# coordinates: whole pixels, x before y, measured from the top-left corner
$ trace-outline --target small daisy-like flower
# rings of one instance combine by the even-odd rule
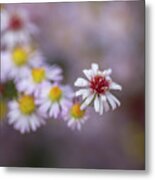
[[[11,79],[15,79],[15,80],[23,77],[27,74],[31,66],[32,67],[36,67],[42,64],[43,58],[40,52],[31,48],[32,47],[24,46],[17,46],[10,51],[6,51],[4,56],[2,58],[4,59],[1,59],[2,67],[1,66],[2,72],[2,74],[4,70],[4,77],[7,72],[7,77],[5,77]]]
[[[64,117],[64,116],[68,110],[69,106],[70,107],[73,95],[72,89],[68,86],[64,86],[54,83],[56,84],[51,85],[51,84],[46,85],[42,90],[39,97],[38,97],[36,101],[39,106],[39,108],[40,112],[48,116],[49,117],[54,117],[55,119],[60,117]]]
[[[8,108],[9,108],[8,115],[8,120],[9,124],[13,124],[14,128],[22,133],[26,133],[32,131],[30,130],[34,131],[42,125],[45,124],[45,120],[42,117],[37,110],[37,107],[33,96],[27,95],[22,95],[18,100],[14,100],[10,102],[9,101]]]
[[[62,70],[57,66],[54,65],[50,67],[46,66],[39,67],[35,68],[32,68],[23,79],[19,80],[19,82],[17,82],[17,87],[18,91],[23,92],[25,92],[27,94],[34,94],[35,97],[37,97],[40,93],[42,86],[43,88],[45,84],[52,82],[57,82],[62,80]]]
[[[27,44],[31,42],[32,40],[32,35],[33,35],[38,32],[38,30],[30,20],[27,13],[22,9],[15,10],[13,9],[9,9],[8,12],[7,22],[6,20],[2,20],[5,21],[6,30],[2,37],[2,44],[6,44],[7,46],[11,48],[15,46],[15,45],[19,43],[20,44]]]
[[[86,75],[87,79],[87,80],[83,78],[78,78],[75,83],[75,86],[82,87],[84,88],[76,92],[76,96],[82,96],[83,102],[81,106],[81,108],[82,110],[86,108],[88,106],[92,104],[94,104],[95,111],[100,113],[101,116],[103,114],[103,110],[108,111],[109,109],[109,104],[110,104],[113,110],[118,106],[116,105],[120,106],[120,102],[115,96],[110,93],[110,90],[121,90],[122,88],[120,85],[112,81],[110,75],[112,72],[112,70],[110,69],[104,71],[100,71],[98,65],[94,63],[93,63],[91,67],[91,69],[85,70],[82,72]]]
[[[75,102],[77,103],[73,103],[69,110],[68,114],[66,115],[65,119],[68,123],[67,122],[68,128],[69,126],[72,130],[76,129],[81,130],[82,123],[83,125],[88,118],[87,113],[86,115],[86,110],[81,110],[80,106],[81,106],[79,102]]]

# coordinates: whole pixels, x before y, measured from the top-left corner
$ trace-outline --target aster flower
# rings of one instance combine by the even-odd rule
[[[17,99],[19,100],[14,100],[10,102],[9,101],[8,107],[9,109],[8,113],[9,112],[7,116],[8,118],[8,123],[14,126],[15,129],[20,131],[22,134],[25,133],[32,131],[36,131],[36,129],[40,127],[40,126],[45,124],[45,121],[39,112],[38,112],[36,104],[33,96],[27,95],[22,95],[22,96]]]
[[[10,48],[14,47],[17,44],[30,44],[28,43],[32,42],[32,35],[36,34],[38,31],[37,27],[32,23],[31,22],[29,18],[27,13],[22,9],[15,9],[17,10],[12,9],[8,9],[7,12],[8,15],[6,19],[6,15],[4,16],[3,14],[2,19],[3,24],[5,24],[5,34],[4,32],[2,36],[1,43],[6,45]]]
[[[6,75],[8,76],[2,79],[9,78],[7,79],[12,79],[16,80],[25,76],[28,72],[30,68],[30,67],[34,67],[38,66],[42,64],[43,58],[41,54],[38,50],[32,49],[31,47],[27,46],[17,46],[10,51],[5,51],[4,56],[3,55],[1,61],[2,67],[1,65],[2,72],[2,76],[6,76]]]
[[[58,82],[62,80],[62,71],[59,67],[55,65],[51,66],[44,65],[44,66],[32,68],[23,79],[22,77],[21,80],[17,81],[17,88],[19,92],[24,92],[28,94],[34,94],[35,98],[36,97],[39,95],[42,88],[43,87],[48,83],[53,82]]]
[[[107,111],[110,109],[109,104],[110,104],[113,110],[118,106],[120,106],[120,101],[113,95],[112,95],[110,91],[113,90],[121,90],[122,88],[120,85],[112,81],[110,75],[112,72],[111,68],[104,71],[100,71],[98,65],[94,63],[91,65],[91,69],[86,70],[88,69],[83,70],[83,72],[87,78],[87,79],[82,78],[78,78],[75,83],[75,86],[82,87],[82,89],[81,89],[76,92],[76,96],[82,96],[83,102],[81,106],[81,108],[82,110],[86,108],[88,106],[92,104],[94,105],[95,111],[102,115],[104,110]]]
[[[40,95],[36,100],[37,104],[39,105],[39,109],[41,113],[46,115],[51,118],[54,117],[55,119],[60,117],[64,117],[64,116],[67,112],[72,102],[71,102],[73,95],[72,89],[68,86],[63,86],[56,83],[52,84],[49,84],[42,88]]]
[[[66,116],[65,119],[67,122],[68,128],[69,126],[72,130],[77,129],[77,130],[81,130],[81,128],[82,124],[84,124],[86,120],[87,122],[88,116],[86,110],[81,110],[80,107],[81,106],[79,102],[76,102],[72,104],[69,110],[69,111]]]

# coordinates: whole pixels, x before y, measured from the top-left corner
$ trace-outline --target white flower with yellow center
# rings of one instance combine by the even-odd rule
[[[88,116],[86,110],[81,110],[80,107],[81,106],[79,102],[75,102],[77,103],[73,103],[69,110],[69,111],[66,116],[65,119],[67,122],[68,128],[69,126],[72,130],[77,129],[77,130],[81,130],[82,123],[83,125],[88,118]]]
[[[9,124],[12,124],[16,130],[18,130],[22,133],[26,133],[32,131],[30,130],[34,131],[42,125],[45,124],[45,121],[39,112],[38,112],[36,104],[33,96],[27,95],[22,95],[18,100],[14,100],[10,102],[8,106],[9,107],[8,116],[7,114]]]
[[[31,67],[37,67],[41,65],[43,60],[43,58],[40,52],[31,48],[32,47],[24,46],[18,46],[14,48],[10,51],[6,51],[5,53],[5,57],[4,55],[2,60],[1,58],[2,64],[2,68],[1,66],[2,71],[8,72],[7,73],[8,78],[17,80],[18,79],[26,76],[28,72]]]
[[[68,86],[64,86],[54,83],[56,84],[51,85],[49,84],[44,87],[41,92],[39,97],[38,97],[36,101],[39,106],[39,108],[40,112],[48,116],[49,117],[53,117],[56,119],[60,117],[61,119],[67,112],[69,107],[70,107],[73,95],[72,89]]]
[[[75,86],[82,87],[82,89],[81,89],[76,92],[76,96],[82,96],[83,102],[81,106],[81,108],[82,110],[91,105],[92,104],[93,104],[96,112],[99,112],[100,115],[102,115],[104,110],[107,111],[110,109],[109,104],[110,104],[113,110],[118,106],[120,106],[120,102],[115,96],[110,93],[111,90],[121,90],[122,88],[120,85],[112,81],[112,80],[110,77],[112,70],[110,69],[104,71],[100,71],[98,65],[94,63],[93,63],[91,67],[91,69],[86,69],[82,72],[86,75],[87,79],[87,80],[83,78],[78,78],[75,83]]]
[[[40,93],[41,89],[45,86],[45,84],[52,82],[58,82],[62,80],[62,71],[59,67],[54,65],[50,67],[49,67],[45,65],[44,66],[32,68],[23,79],[22,77],[21,80],[17,81],[17,87],[18,91],[23,92],[25,92],[27,94],[34,94],[35,98],[36,97],[41,94]]]
[[[32,42],[32,35],[33,35],[39,32],[36,26],[32,23],[31,22],[28,16],[27,12],[24,11],[26,10],[20,9],[7,9],[8,16],[6,21],[6,17],[2,17],[6,27],[5,28],[5,34],[4,32],[1,38],[1,41],[3,45],[4,43],[7,47],[11,48],[15,46],[17,44],[30,44],[28,43]]]

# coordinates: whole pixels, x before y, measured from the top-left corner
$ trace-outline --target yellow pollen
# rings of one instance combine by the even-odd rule
[[[34,98],[31,96],[27,95],[23,95],[19,100],[19,108],[21,112],[25,115],[28,115],[32,114],[35,110],[36,106],[35,105]]]
[[[79,103],[75,103],[71,108],[70,111],[71,117],[72,115],[75,119],[79,119],[83,117],[85,113],[85,110],[81,110],[80,108],[80,104]]]
[[[45,70],[42,68],[36,68],[32,69],[32,76],[35,83],[41,83],[45,78]]]
[[[62,90],[57,86],[53,86],[55,87],[52,87],[49,93],[49,97],[51,101],[59,101],[60,100],[62,95]]]
[[[12,59],[14,63],[18,66],[22,66],[26,64],[28,60],[28,54],[25,49],[21,48],[22,47],[18,47],[14,49],[12,53]]]

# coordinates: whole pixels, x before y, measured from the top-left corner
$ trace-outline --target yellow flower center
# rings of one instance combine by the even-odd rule
[[[49,93],[49,97],[51,101],[59,101],[62,96],[62,90],[57,86],[53,86],[55,87],[52,87]]]
[[[31,114],[35,111],[36,106],[35,105],[34,98],[31,96],[27,95],[23,95],[19,100],[19,108],[22,113],[26,115],[30,115]]]
[[[18,47],[14,49],[12,53],[12,59],[14,63],[18,66],[22,66],[26,64],[28,60],[28,54],[25,49],[21,48],[22,47]]]
[[[78,103],[76,103],[71,107],[70,112],[71,116],[75,118],[75,119],[79,119],[83,117],[85,113],[85,110],[81,110],[80,108],[80,104]]]
[[[32,76],[35,83],[41,83],[45,78],[45,70],[42,68],[36,68],[32,69]]]

